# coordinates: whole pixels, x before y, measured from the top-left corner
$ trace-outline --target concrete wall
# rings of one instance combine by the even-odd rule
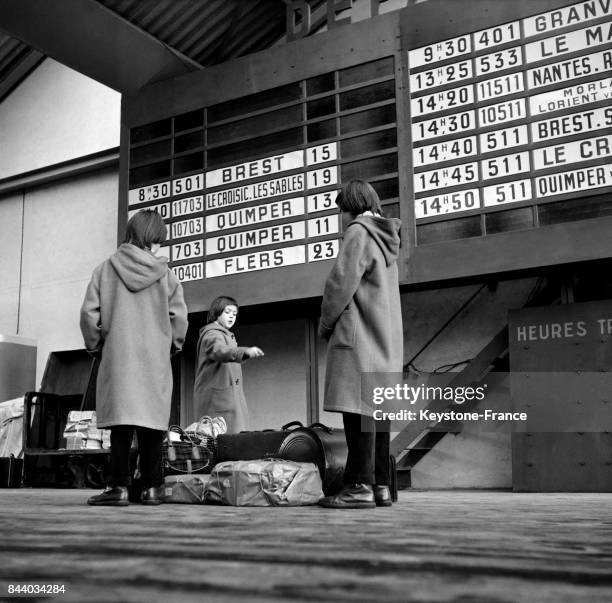
[[[0,180],[20,174],[119,146],[120,108],[120,94],[50,59],[46,60],[0,104]]]
[[[13,194],[0,198],[0,330],[0,334],[17,335],[18,323],[21,253],[23,194]]]
[[[117,201],[118,175],[113,168],[28,190],[24,193],[0,198],[0,271],[2,278],[0,289],[0,333],[7,335],[19,335],[38,340],[38,354],[36,384],[40,382],[49,351],[83,348],[78,324],[80,304],[93,268],[116,248]]]
[[[116,248],[118,176],[117,168],[107,168],[38,186],[31,185],[18,192],[0,196],[0,334],[19,335],[38,340],[38,354],[36,382],[39,385],[49,351],[83,348],[78,322],[78,313],[86,285],[94,267]],[[120,94],[48,58],[0,104],[0,180],[114,148],[119,146]]]
[[[118,176],[113,168],[27,191],[25,198],[21,299],[19,335],[36,339],[38,343],[37,384],[41,379],[49,351],[82,348],[83,344],[78,323],[80,305],[93,268],[107,257],[116,247],[117,199]]]
[[[251,416],[251,429],[263,429],[278,428],[284,424],[294,420],[306,423],[307,401],[307,370],[305,336],[306,324],[304,320],[285,320],[272,323],[264,323],[256,325],[237,326],[236,334],[239,345],[261,347],[265,354],[263,358],[247,361],[243,366],[244,389]]]

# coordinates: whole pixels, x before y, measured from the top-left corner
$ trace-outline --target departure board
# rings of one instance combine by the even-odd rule
[[[414,205],[414,216],[418,225],[466,214],[493,212],[502,209],[535,205],[612,187],[612,2],[586,1],[408,50]]]
[[[207,285],[229,291],[251,274],[251,287],[261,285],[269,278],[285,287],[286,279],[278,269],[308,268],[336,258],[341,234],[340,212],[334,202],[342,182],[358,176],[369,180],[377,191],[388,216],[399,216],[395,57],[385,56],[246,95],[241,95],[130,128],[128,184],[126,212],[128,218],[141,209],[155,209],[164,219],[168,228],[168,239],[159,252],[168,258],[171,269],[189,289]],[[321,285],[312,284],[312,290],[319,294]]]
[[[496,275],[612,256],[612,20],[612,2],[605,0],[429,0],[347,25],[170,80],[155,83],[123,100],[119,232],[134,211],[149,207],[161,213],[168,226],[168,242],[161,248],[184,287],[190,308],[204,308],[219,291],[236,296],[243,304],[318,297],[343,235],[335,198],[342,185],[353,177],[369,181],[378,193],[386,216],[402,219],[399,271],[401,284],[406,286]]]
[[[337,254],[340,223],[337,211],[330,215],[335,205],[336,190],[317,191],[338,185],[338,166],[329,164],[337,159],[337,143],[329,143],[213,170],[130,190],[129,207],[136,205],[158,211],[169,224],[168,243],[159,252],[169,258],[180,281],[190,281],[335,258]],[[256,250],[274,244],[274,250]]]

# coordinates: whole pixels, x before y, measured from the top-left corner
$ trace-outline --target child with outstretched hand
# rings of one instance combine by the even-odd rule
[[[206,326],[201,329],[198,344],[198,362],[194,390],[194,403],[197,416],[223,416],[227,425],[227,433],[236,433],[249,430],[249,415],[244,394],[241,363],[250,358],[260,358],[265,354],[258,346],[246,347],[238,346],[234,335],[230,330],[235,324],[238,312],[238,305],[235,299],[225,296],[221,296],[213,300],[208,313]]]

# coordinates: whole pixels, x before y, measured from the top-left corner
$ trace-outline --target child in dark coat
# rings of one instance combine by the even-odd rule
[[[225,296],[221,296],[212,301],[207,318],[208,324],[201,329],[198,344],[198,363],[194,389],[194,401],[197,416],[223,416],[227,425],[227,433],[236,433],[249,430],[249,414],[244,394],[241,363],[250,358],[258,358],[265,355],[260,348],[238,346],[234,335],[230,330],[235,323],[238,312],[238,305],[235,299]]]

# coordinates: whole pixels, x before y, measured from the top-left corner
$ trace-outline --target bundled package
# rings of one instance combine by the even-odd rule
[[[95,450],[105,448],[110,448],[110,430],[97,429],[96,415],[94,411],[69,411],[67,419],[67,423],[63,435],[66,439],[66,448],[70,450]]]
[[[163,491],[162,498],[165,503],[202,504],[205,502],[205,489],[210,477],[208,474],[188,474],[186,475],[167,475],[164,479]]]
[[[218,504],[238,506],[298,506],[315,504],[323,497],[321,477],[318,469],[314,463],[297,462],[278,459],[259,459],[243,461],[229,461],[218,463],[213,469],[206,490],[206,503],[211,504]]]

